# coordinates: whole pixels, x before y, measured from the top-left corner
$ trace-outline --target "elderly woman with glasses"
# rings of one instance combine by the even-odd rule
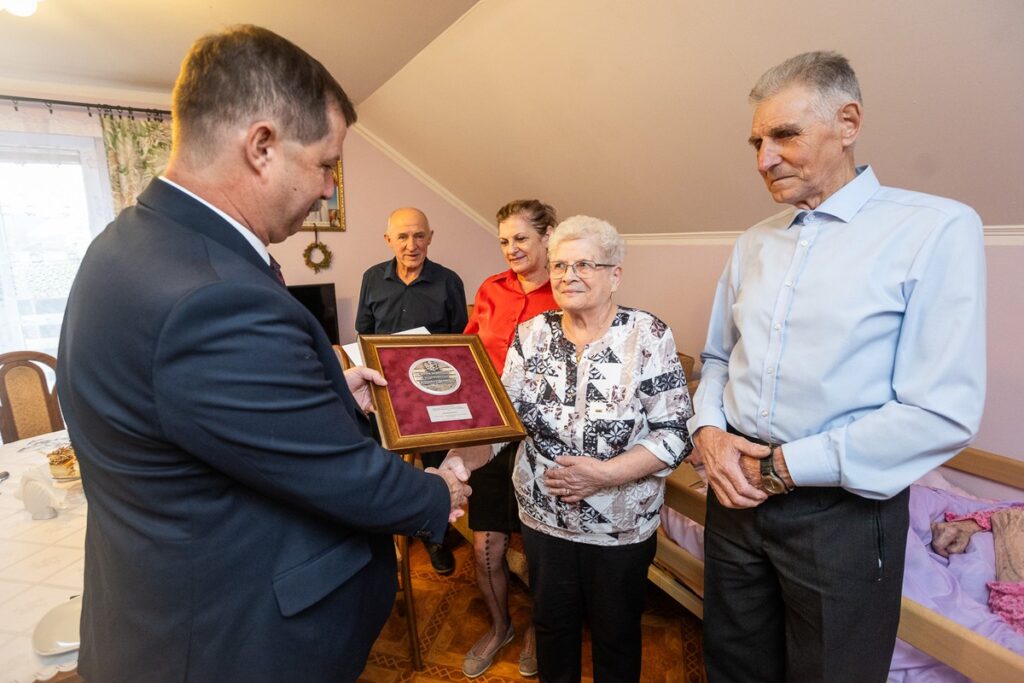
[[[529,434],[518,450],[513,476],[533,596],[540,676],[543,681],[579,681],[583,620],[588,622],[592,638],[594,680],[622,682],[640,680],[641,628],[647,569],[656,552],[656,531],[664,495],[664,479],[692,449],[685,422],[692,413],[686,381],[669,327],[650,313],[617,305],[612,299],[623,275],[624,243],[608,222],[577,215],[562,222],[548,240],[548,267],[557,309],[520,324],[505,363],[502,380]]]

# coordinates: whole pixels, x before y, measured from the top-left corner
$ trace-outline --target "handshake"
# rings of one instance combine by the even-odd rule
[[[425,472],[439,476],[444,480],[449,490],[451,502],[451,509],[448,520],[450,524],[465,514],[463,508],[472,492],[471,487],[466,483],[470,476],[470,471],[458,455],[448,455],[438,468],[425,468]]]

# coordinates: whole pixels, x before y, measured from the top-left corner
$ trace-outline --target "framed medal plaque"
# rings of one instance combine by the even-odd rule
[[[358,337],[365,365],[380,372],[388,382],[387,387],[372,386],[372,396],[384,448],[403,453],[438,450],[522,439],[526,433],[496,372],[478,336],[474,335],[368,335]]]

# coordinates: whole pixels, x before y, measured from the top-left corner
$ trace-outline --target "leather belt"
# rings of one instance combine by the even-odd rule
[[[768,442],[755,437],[750,436],[739,431],[727,423],[727,429],[728,433],[740,436],[754,443],[768,447],[779,446],[780,444]]]

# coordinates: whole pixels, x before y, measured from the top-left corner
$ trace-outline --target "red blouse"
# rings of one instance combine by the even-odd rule
[[[473,310],[464,332],[468,334],[478,334],[499,375],[503,370],[507,351],[513,340],[518,325],[545,311],[557,309],[549,281],[529,293],[524,293],[515,272],[511,270],[488,277],[481,285],[476,295]]]

